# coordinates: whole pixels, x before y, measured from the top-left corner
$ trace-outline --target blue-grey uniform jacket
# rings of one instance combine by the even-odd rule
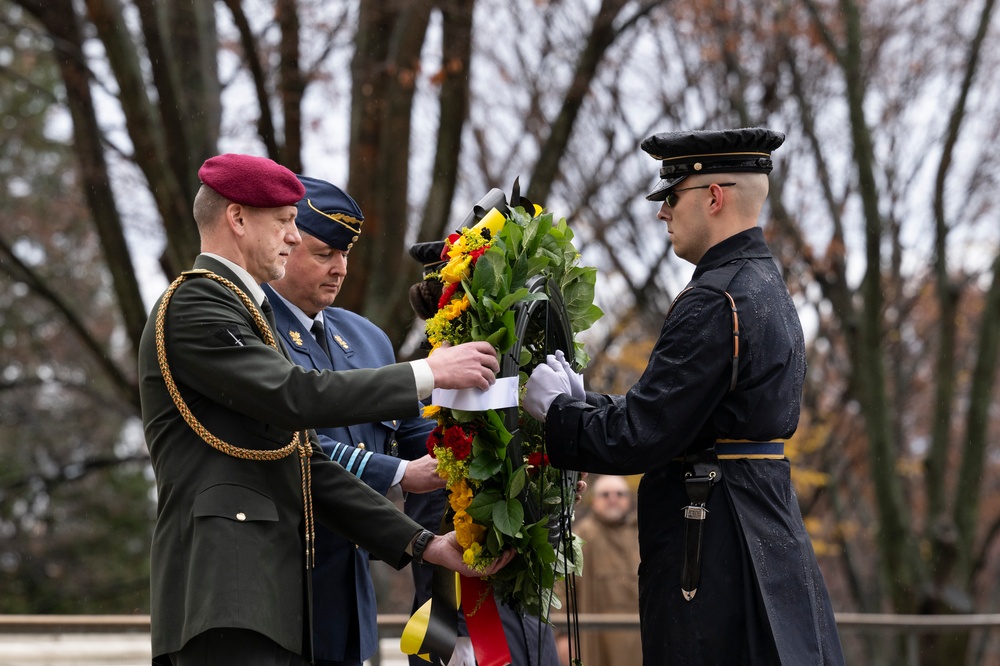
[[[367,552],[321,526],[317,531],[317,562],[313,574],[314,655],[317,660],[340,661],[351,659],[364,661],[378,648],[377,609]],[[323,311],[324,329],[330,356],[322,350],[312,334],[267,284],[264,289],[273,308],[280,338],[295,363],[305,368],[320,370],[344,370],[381,367],[395,363],[395,355],[390,340],[380,328],[364,317],[341,308],[328,307]],[[386,494],[402,459],[413,460],[427,453],[426,440],[435,423],[417,416],[317,430],[323,450],[352,473],[381,494]],[[352,399],[363,401],[368,397],[357,393]]]

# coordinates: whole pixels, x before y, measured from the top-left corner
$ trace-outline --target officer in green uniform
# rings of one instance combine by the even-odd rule
[[[228,154],[209,159],[198,172],[203,184],[193,206],[203,246],[194,268],[174,282],[154,308],[139,347],[141,413],[159,495],[151,556],[152,653],[156,664],[297,664],[310,660],[310,576],[316,520],[399,568],[411,559],[437,562],[468,575],[478,575],[461,563],[461,550],[452,536],[436,537],[402,514],[393,505],[323,453],[311,428],[416,416],[418,401],[436,386],[444,388],[489,387],[499,364],[489,344],[469,344],[441,350],[422,362],[344,372],[304,370],[291,362],[274,336],[271,309],[258,283],[281,278],[289,251],[302,241],[295,225],[296,205],[305,189],[292,172],[265,158]]]
[[[797,428],[805,366],[804,340],[796,310],[757,222],[767,195],[772,152],[782,144],[784,135],[761,127],[734,130],[661,133],[645,139],[641,148],[661,162],[660,182],[647,199],[663,202],[657,217],[665,224],[676,255],[696,266],[692,280],[673,303],[641,379],[623,396],[585,392],[580,377],[554,356],[531,374],[523,406],[544,422],[550,459],[556,467],[611,474],[644,474],[638,494],[640,614],[644,665],[840,665],[844,661],[830,601],[799,510],[781,440],[791,437]]]

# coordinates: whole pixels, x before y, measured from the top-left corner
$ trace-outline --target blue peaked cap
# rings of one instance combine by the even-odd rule
[[[358,204],[346,193],[338,187],[330,183],[319,179],[301,175],[296,176],[305,188],[305,194],[297,205],[296,224],[299,230],[313,236],[333,248],[348,252],[359,237],[364,217]]]

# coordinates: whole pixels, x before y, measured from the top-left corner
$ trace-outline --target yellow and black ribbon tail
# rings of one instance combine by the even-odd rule
[[[413,614],[404,629],[400,644],[401,650],[404,654],[417,655],[426,661],[430,661],[429,655],[433,653],[442,659],[443,663],[448,663],[453,653],[458,633],[458,574],[442,567],[435,566],[432,578],[432,597]]]

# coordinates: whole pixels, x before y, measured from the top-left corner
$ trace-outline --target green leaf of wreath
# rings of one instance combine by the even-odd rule
[[[506,258],[503,252],[498,248],[491,248],[480,257],[475,266],[471,286],[473,293],[499,294],[505,292],[505,275],[507,268]]]
[[[493,518],[494,526],[501,532],[509,536],[516,536],[523,526],[524,522],[524,509],[520,502],[515,498],[511,498],[504,502],[498,502],[493,505]]]
[[[466,511],[473,519],[482,524],[487,525],[492,520],[495,503],[504,501],[503,497],[498,489],[485,489],[474,496]]]
[[[521,465],[512,475],[507,491],[508,497],[515,497],[519,495],[526,484],[527,476],[527,465]]]
[[[482,481],[490,478],[502,469],[503,461],[494,455],[490,455],[490,452],[485,452],[474,457],[469,467],[469,477],[473,479]]]

